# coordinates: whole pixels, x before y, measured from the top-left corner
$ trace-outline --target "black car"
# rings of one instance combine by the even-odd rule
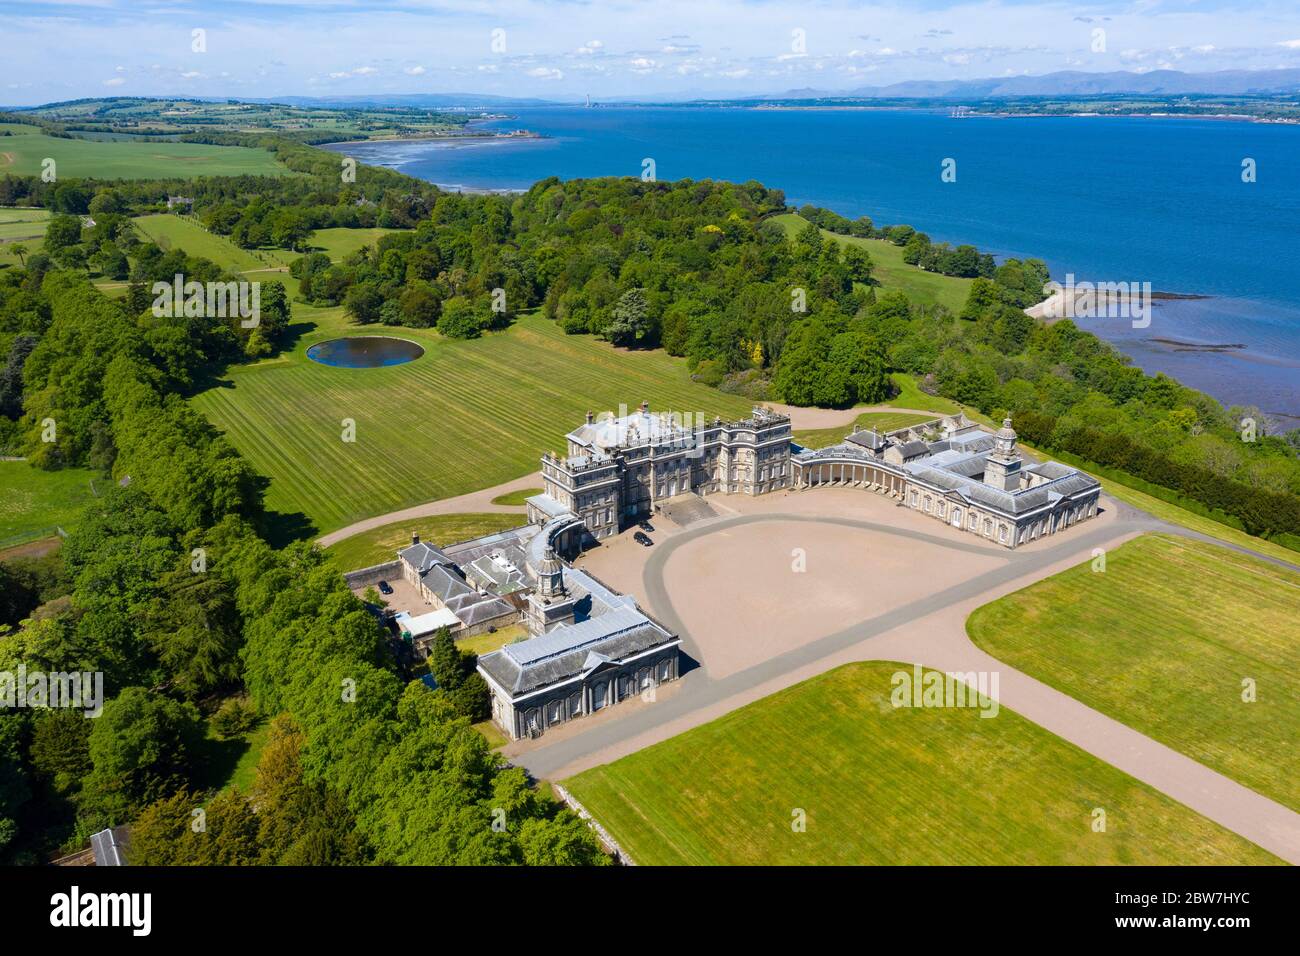
[[[638,543],[644,546],[650,546],[654,543],[647,535],[640,531],[639,531],[634,534],[634,540]]]
[[[655,530],[651,523],[647,520],[643,520],[638,523],[638,525],[643,531],[650,532]]]
[[[382,595],[392,595],[393,590],[386,580],[380,580],[378,583],[378,588]]]

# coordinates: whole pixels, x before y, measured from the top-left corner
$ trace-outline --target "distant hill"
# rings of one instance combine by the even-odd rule
[[[1022,76],[950,81],[907,81],[880,87],[865,87],[841,93],[822,93],[818,95],[913,98],[917,97],[956,98],[976,97],[985,98],[1029,96],[1084,96],[1128,94],[1201,95],[1260,95],[1300,93],[1300,69],[1278,69],[1261,71],[1233,70],[1208,73],[1187,73],[1171,70],[1158,70],[1141,73],[1125,71],[1098,73],[1063,71],[1037,76]],[[787,96],[802,98],[812,95],[812,91],[791,91]]]
[[[258,103],[280,103],[293,106],[346,108],[351,107],[409,107],[433,109],[445,109],[459,107],[480,109],[484,108],[563,105],[560,102],[539,99],[468,93],[431,93],[427,94],[385,94],[313,97],[305,96],[286,96],[267,99],[241,98],[243,102]],[[565,105],[569,105],[574,101],[568,100]]]

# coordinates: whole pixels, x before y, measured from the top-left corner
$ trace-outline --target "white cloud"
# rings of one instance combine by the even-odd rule
[[[1292,39],[1294,40],[1282,41],[1277,45],[1292,49],[1300,49],[1300,39]]]
[[[553,68],[538,67],[528,71],[527,75],[534,78],[549,81],[555,81],[563,79],[564,75],[561,70]]]
[[[114,87],[123,85],[125,83],[125,79],[121,77],[115,77],[103,81],[104,86]]]
[[[402,71],[407,75],[412,76],[419,76],[426,73],[426,68],[420,64],[415,66],[406,68]]]
[[[180,74],[181,78],[186,79],[191,79],[203,77],[203,74],[197,71],[187,71]]]
[[[633,72],[640,73],[646,73],[653,72],[659,65],[657,61],[653,59],[644,57],[636,57],[630,61],[629,65]]]

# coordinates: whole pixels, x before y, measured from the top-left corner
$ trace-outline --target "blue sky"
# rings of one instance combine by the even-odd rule
[[[599,3],[556,0],[242,0],[238,2],[186,2],[182,0],[0,0],[0,103],[18,105],[105,95],[275,96],[444,92],[477,92],[548,98],[768,93],[804,87],[843,91],[911,79],[975,78],[1074,69],[1087,71],[1173,69],[1196,71],[1300,67],[1300,4],[1293,0],[1226,2],[1140,0],[1131,3],[951,2],[862,3],[851,0],[608,0]],[[203,30],[206,50],[195,51],[195,30]]]

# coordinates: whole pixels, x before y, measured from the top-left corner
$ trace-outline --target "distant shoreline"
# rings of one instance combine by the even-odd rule
[[[897,105],[819,104],[758,104],[738,107],[754,111],[920,111],[939,113],[950,112],[956,108],[964,108],[966,113],[952,118],[1050,119],[1055,118],[1131,118],[1214,120],[1225,122],[1245,122],[1275,125],[1300,125],[1300,118],[1261,117],[1248,114],[1214,113],[1127,112],[1073,111],[1056,113],[995,110],[980,110],[955,103],[949,104],[934,103],[927,105],[917,104]]]

